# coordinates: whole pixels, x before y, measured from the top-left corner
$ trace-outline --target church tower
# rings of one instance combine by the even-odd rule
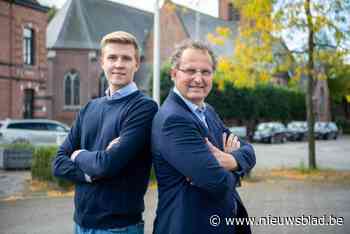
[[[229,21],[238,21],[240,20],[240,16],[239,11],[234,5],[234,1],[232,0],[218,0],[219,18]]]

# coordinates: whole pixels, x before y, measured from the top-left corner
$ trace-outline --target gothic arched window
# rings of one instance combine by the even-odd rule
[[[72,70],[65,74],[64,79],[64,102],[65,106],[79,106],[80,104],[80,80],[78,72],[74,70]]]

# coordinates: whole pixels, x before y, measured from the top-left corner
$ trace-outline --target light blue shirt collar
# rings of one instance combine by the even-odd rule
[[[206,107],[207,108],[205,103],[204,102],[202,107],[201,107],[193,103],[184,97],[182,95],[179,90],[175,87],[173,89],[174,93],[176,93],[185,103],[194,114],[207,126],[206,119],[204,113],[206,111]]]
[[[117,90],[111,94],[110,95],[110,90],[108,87],[107,90],[105,92],[108,99],[111,100],[119,99],[125,97],[138,90],[137,86],[136,86],[135,82],[132,82],[122,88],[118,90]]]

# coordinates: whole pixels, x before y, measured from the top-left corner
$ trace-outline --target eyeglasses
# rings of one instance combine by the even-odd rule
[[[203,69],[197,69],[189,68],[185,69],[177,68],[177,70],[178,70],[186,74],[186,75],[193,76],[198,72],[202,75],[200,76],[208,77],[212,75],[214,71],[206,69],[201,70]]]

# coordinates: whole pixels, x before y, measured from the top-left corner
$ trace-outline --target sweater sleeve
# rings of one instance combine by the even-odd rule
[[[131,160],[138,156],[143,151],[145,144],[149,142],[152,122],[154,116],[157,111],[158,107],[156,103],[149,99],[144,99],[144,101],[137,102],[128,112],[126,118],[123,122],[121,131],[119,136],[120,140],[118,144],[113,145],[109,150],[95,151],[82,151],[75,160],[76,165],[80,168],[93,179],[107,177],[112,177],[118,174],[128,163]]]
[[[165,121],[159,141],[161,153],[165,160],[184,176],[190,179],[194,185],[211,195],[217,199],[223,198],[229,190],[235,186],[237,178],[236,176],[222,168],[210,151],[203,137],[198,130],[194,123],[181,116],[171,116]]]
[[[69,180],[76,183],[82,182],[86,182],[85,176],[83,171],[70,159],[70,155],[76,150],[80,149],[80,131],[81,115],[80,111],[76,119],[74,124],[64,142],[59,148],[57,154],[52,163],[52,171],[54,176]]]

